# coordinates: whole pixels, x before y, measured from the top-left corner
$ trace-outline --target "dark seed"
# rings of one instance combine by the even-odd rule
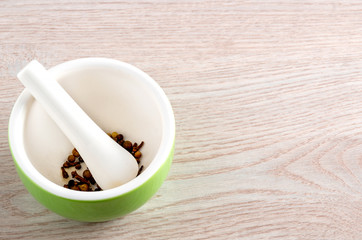
[[[80,156],[78,158],[79,162],[84,162],[83,158]]]
[[[80,168],[81,170],[81,164],[79,163],[78,162],[75,166],[75,168],[79,170]]]
[[[135,151],[134,157],[136,158],[140,158],[142,155],[143,154],[139,151],[137,151],[136,153]]]
[[[91,172],[87,169],[87,171],[86,169],[83,173],[83,177],[87,179],[91,178],[92,176]]]
[[[96,182],[94,178],[92,176],[89,180],[91,184],[94,184],[92,185],[96,184]]]
[[[68,183],[68,187],[71,187],[75,186],[75,181],[73,180],[69,180]]]
[[[74,162],[75,160],[75,156],[73,155],[69,155],[67,159],[69,162]]]
[[[75,171],[72,171],[71,174],[73,178],[77,175],[79,174]]]
[[[123,144],[123,146],[126,150],[131,151],[132,149],[132,143],[129,141],[125,141]]]
[[[118,134],[116,137],[117,141],[119,141],[123,140],[123,135],[122,134]]]
[[[96,182],[91,173],[88,169],[83,172],[83,177],[88,180],[90,180],[88,181],[92,184],[95,184]]]
[[[68,168],[71,167],[70,163],[68,161],[64,163],[63,166],[64,168]]]
[[[77,151],[75,147],[72,151],[72,153],[75,157],[79,157],[80,156],[78,151]]]

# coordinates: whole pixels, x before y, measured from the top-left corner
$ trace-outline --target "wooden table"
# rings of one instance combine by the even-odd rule
[[[158,0],[131,1],[43,0],[1,0],[0,5],[0,175],[0,239],[362,239],[362,5],[360,1],[295,1],[289,0],[265,1],[184,1]],[[16,78],[17,71],[34,57],[48,67],[73,59],[93,56],[114,58],[133,64],[148,73],[161,85],[173,105],[177,128],[176,147],[173,165],[167,179],[154,197],[138,210],[120,219],[103,223],[80,223],[65,219],[44,208],[25,189],[15,171],[7,141],[7,125],[12,106],[24,87]]]

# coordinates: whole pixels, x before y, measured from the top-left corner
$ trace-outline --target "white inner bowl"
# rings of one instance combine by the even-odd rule
[[[46,190],[63,197],[80,200],[97,200],[117,196],[141,185],[156,172],[166,160],[173,145],[175,132],[174,119],[171,106],[166,96],[160,87],[146,74],[131,65],[114,60],[98,58],[88,58],[67,62],[54,67],[49,70],[64,88],[90,117],[106,132],[117,132],[123,134],[125,139],[139,143],[144,142],[140,166],[143,165],[143,171],[141,175],[129,182],[116,188],[98,192],[80,192],[67,189],[61,187],[68,181],[62,178],[60,168],[73,148],[70,142],[39,104],[34,99],[27,90],[22,93],[15,105],[10,119],[9,130],[9,139],[15,159],[26,174],[35,182]]]

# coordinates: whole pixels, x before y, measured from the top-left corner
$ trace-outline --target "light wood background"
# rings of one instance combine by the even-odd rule
[[[0,11],[0,239],[362,239],[362,1],[342,0],[299,1],[295,0],[207,1],[139,0],[135,1],[43,0],[0,0]],[[173,105],[177,128],[175,156],[169,176],[155,196],[141,208],[125,217],[105,223],[80,223],[65,219],[47,210],[28,194],[16,174],[7,143],[7,125],[12,106],[23,88],[15,76],[17,71],[34,57],[48,67],[76,58],[92,56],[108,57],[131,63],[148,73],[161,85]]]

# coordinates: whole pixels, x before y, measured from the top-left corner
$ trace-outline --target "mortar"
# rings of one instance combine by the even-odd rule
[[[9,122],[9,144],[17,171],[23,183],[27,189],[39,202],[52,211],[64,217],[80,221],[95,222],[111,220],[129,213],[140,207],[153,196],[162,184],[168,173],[172,161],[175,136],[175,121],[171,105],[166,95],[157,83],[148,75],[132,65],[112,59],[100,58],[84,58],[63,63],[48,70],[79,105],[105,132],[118,132],[123,134],[125,138],[138,143],[144,141],[140,165],[143,165],[143,170],[139,176],[124,185],[112,189],[96,192],[80,192],[64,188],[63,185],[68,181],[62,178],[60,168],[73,147],[70,142],[47,114],[26,89],[21,94],[14,105]]]

